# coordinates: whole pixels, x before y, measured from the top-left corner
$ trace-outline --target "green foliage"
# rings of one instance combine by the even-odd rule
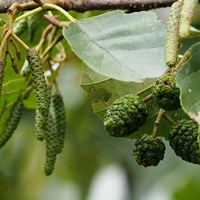
[[[99,16],[77,21],[75,23],[71,23],[68,27],[63,30],[63,34],[71,46],[73,50],[83,62],[89,66],[93,70],[102,75],[119,80],[126,81],[142,82],[147,78],[160,77],[167,68],[164,61],[164,44],[166,32],[165,27],[156,19],[156,15],[152,12],[142,12],[127,14],[121,11],[115,11],[103,14]]]
[[[169,136],[169,143],[172,148],[176,154],[176,155],[180,157],[184,160],[195,164],[200,164],[200,151],[198,137],[198,126],[196,122],[192,120],[189,120],[183,119],[179,121],[172,126]]]
[[[135,144],[135,148],[133,151],[133,153],[137,163],[140,165],[142,165],[145,167],[153,166],[157,166],[158,165],[160,161],[164,159],[164,154],[166,149],[164,144],[161,138],[159,137],[155,137],[151,135],[147,135],[145,134],[140,138],[136,140]]]
[[[1,135],[5,129],[6,129],[8,121],[9,121],[10,113],[22,92],[24,88],[24,79],[20,78],[21,79],[15,79],[11,80],[4,84],[3,85],[2,94],[0,104],[0,125],[1,123],[0,130]]]
[[[108,109],[105,115],[104,120],[104,126],[107,131],[109,135],[117,137],[124,137],[129,135],[138,130],[140,126],[144,124],[147,117],[147,108],[146,104],[141,101],[138,96],[130,95],[126,95],[116,100]]]
[[[199,56],[200,50],[200,43],[196,43],[191,49],[190,56],[190,58],[182,67],[177,73],[177,84],[181,91],[180,98],[182,107],[186,113],[200,124],[199,112],[200,108],[199,89],[198,85],[200,84],[199,77],[200,73],[199,66],[200,60]]]
[[[1,148],[5,145],[12,135],[17,127],[20,120],[21,114],[22,114],[23,106],[23,102],[21,99],[17,101],[14,105],[11,111],[10,110],[10,114],[5,128],[0,136],[0,148]]]

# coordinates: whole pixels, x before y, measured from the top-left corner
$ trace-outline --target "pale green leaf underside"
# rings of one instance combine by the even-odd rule
[[[177,73],[177,84],[181,91],[181,95],[180,96],[182,107],[184,110],[190,117],[194,119],[200,124],[200,73],[200,43],[193,45],[192,49],[191,50],[191,56],[190,58],[182,67]]]
[[[166,32],[165,26],[160,23],[156,18],[155,12],[139,12],[130,14],[126,14],[120,10],[103,14],[99,16],[77,21],[75,23],[71,23],[68,27],[63,29],[63,35],[79,58],[93,70],[102,75],[119,80],[126,81],[142,82],[147,78],[154,78],[162,75],[167,68],[164,61],[164,47]]]

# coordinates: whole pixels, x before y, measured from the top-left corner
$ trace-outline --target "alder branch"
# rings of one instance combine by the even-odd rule
[[[55,4],[59,6],[68,11],[69,10],[74,10],[80,12],[84,12],[90,10],[98,10],[117,9],[124,9],[128,10],[132,12],[137,11],[148,10],[158,8],[171,6],[172,3],[176,1],[177,0],[43,0],[44,3],[50,3]],[[9,7],[14,3],[16,2],[20,3],[31,2],[31,0],[1,0],[0,3],[0,13],[6,12]]]

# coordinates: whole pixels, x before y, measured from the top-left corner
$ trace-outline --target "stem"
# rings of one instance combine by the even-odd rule
[[[39,51],[41,49],[42,52],[42,47],[43,47],[46,41],[47,36],[52,29],[53,27],[51,24],[47,26],[43,32],[42,36],[41,37],[40,41],[36,48],[36,51]]]
[[[16,54],[18,60],[21,60],[21,53],[16,43],[14,42],[12,37],[10,37],[10,41],[14,47],[15,48]]]
[[[29,46],[26,45],[13,31],[11,34],[13,37],[14,38],[27,50],[30,49]]]
[[[153,94],[150,94],[141,100],[144,102],[147,102],[151,99],[153,98]]]
[[[190,50],[192,49],[188,49],[184,54],[177,65],[176,65],[175,69],[177,70],[181,68],[184,63],[189,59],[190,55]]]
[[[168,114],[164,113],[163,118],[165,119],[172,124],[176,123],[175,122]]]
[[[0,49],[0,57],[2,57],[2,53],[6,42],[12,32],[12,30],[8,30],[4,36],[1,42]]]
[[[136,11],[149,10],[157,8],[166,7],[171,6],[174,2],[178,1],[176,0],[43,0],[44,3],[52,3],[57,5],[61,7],[66,10],[74,10],[79,12],[83,12],[91,10],[99,10],[118,9],[129,10],[133,12]],[[6,12],[9,7],[15,2],[18,1],[16,0],[4,0],[0,1],[0,12]],[[19,1],[17,2],[22,3],[28,2],[33,4],[32,0],[18,0]],[[33,3],[37,5],[39,4]]]
[[[151,89],[152,88],[154,84],[149,85],[147,88],[146,88],[137,93],[137,95],[141,94],[149,89]]]
[[[48,3],[46,3],[42,5],[42,7],[44,10],[51,9],[57,10],[63,14],[65,16],[72,22],[75,22],[76,20],[76,19],[72,17],[69,13],[62,8],[56,5]]]
[[[56,38],[55,39],[46,49],[42,55],[41,58],[42,60],[46,55],[55,45],[56,44],[63,38],[63,35],[61,35]]]
[[[29,16],[39,12],[43,10],[41,9],[43,8],[39,7],[37,8],[22,15],[16,18],[15,22],[16,22],[28,17]]]
[[[152,136],[155,137],[157,133],[160,122],[165,112],[165,110],[164,109],[160,109],[154,124],[153,131],[152,132]]]

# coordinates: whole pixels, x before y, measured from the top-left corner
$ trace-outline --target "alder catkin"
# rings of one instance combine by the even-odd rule
[[[189,36],[190,25],[192,21],[192,19],[194,15],[195,10],[197,7],[199,0],[184,0],[183,3],[181,11],[180,22],[179,34],[180,38],[188,38]]]
[[[7,142],[13,134],[20,120],[20,119],[24,105],[22,100],[18,100],[15,104],[12,109],[8,120],[9,120],[7,125],[4,131],[0,136],[0,148],[2,148]]]
[[[57,142],[56,133],[55,120],[49,112],[49,115],[47,121],[46,132],[45,136],[46,152],[45,163],[44,168],[44,172],[47,176],[52,174],[55,165],[57,153]]]
[[[48,93],[48,87],[46,82],[42,65],[40,58],[37,52],[33,49],[29,49],[28,51],[27,49],[27,58],[31,72],[34,86],[35,90],[35,92],[37,108],[41,113],[43,116],[47,117],[48,115],[50,103],[50,101]]]
[[[55,93],[57,94],[52,95],[52,99],[54,111],[55,120],[56,132],[58,140],[58,147],[57,152],[61,154],[64,144],[66,129],[66,119],[65,108],[64,104],[63,99],[60,93]]]
[[[42,141],[45,137],[46,133],[48,131],[48,127],[47,129],[48,125],[47,120],[48,116],[46,116],[42,115],[40,111],[37,108],[36,110],[35,125],[35,133],[37,137],[37,139]],[[48,98],[50,102],[51,100],[51,88],[49,85],[48,90]]]
[[[179,43],[179,32],[180,16],[182,4],[181,2],[175,2],[171,7],[171,8],[168,20],[167,29],[167,33],[165,47],[165,61],[168,66],[172,66],[176,65],[178,57]]]

